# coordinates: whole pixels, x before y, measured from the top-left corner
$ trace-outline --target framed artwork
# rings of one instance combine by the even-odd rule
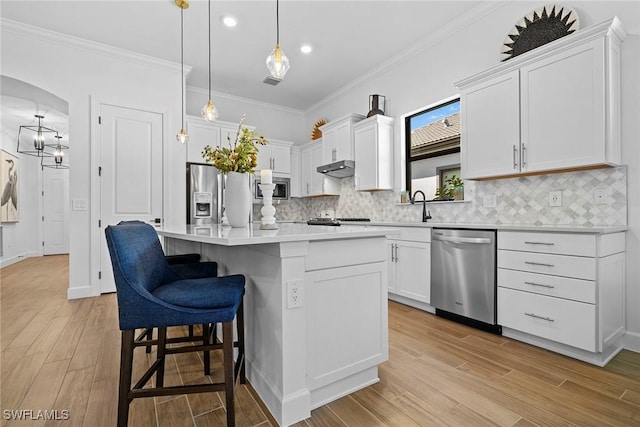
[[[0,150],[0,189],[1,193],[0,214],[0,222],[19,222],[18,196],[18,178],[19,158],[3,150]]]

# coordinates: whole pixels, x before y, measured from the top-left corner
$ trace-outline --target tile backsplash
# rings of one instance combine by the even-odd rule
[[[627,225],[627,176],[626,165],[621,167],[484,181],[466,181],[464,190],[465,202],[438,202],[426,203],[434,222],[481,224],[602,226],[614,226]],[[275,205],[277,220],[303,220],[320,215],[322,211],[334,210],[337,217],[363,217],[382,222],[406,222],[421,221],[422,205],[400,204],[400,191],[355,192],[353,178],[341,179],[341,195],[313,198],[292,199]],[[549,207],[549,195],[551,191],[562,191],[562,207]],[[496,207],[482,207],[485,196],[496,195]],[[596,204],[594,194],[596,190],[604,190],[604,199]],[[260,205],[254,205],[254,218],[260,219]]]

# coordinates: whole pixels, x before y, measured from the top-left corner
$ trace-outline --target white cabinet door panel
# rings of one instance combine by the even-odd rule
[[[407,241],[396,241],[397,246],[396,251],[396,256],[397,294],[409,298],[426,303],[430,302],[430,243]]]
[[[518,69],[469,88],[461,94],[461,158],[463,178],[470,179],[513,174],[520,172],[520,135],[519,78]]]
[[[540,60],[522,68],[520,72],[521,84],[521,142],[525,148],[523,152],[523,172],[540,171],[605,163],[605,101],[604,40],[600,39]]]

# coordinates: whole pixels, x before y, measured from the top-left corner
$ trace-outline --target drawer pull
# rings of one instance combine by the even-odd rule
[[[524,261],[525,264],[538,266],[553,267],[555,266],[553,264],[541,263],[536,262]]]
[[[525,312],[524,314],[527,316],[539,319],[544,320],[551,322],[555,322],[553,321],[555,320],[549,317],[540,316],[533,313],[529,313]]]
[[[528,285],[536,286],[541,287],[552,289],[556,287],[552,285],[543,284],[527,281],[523,282]]]
[[[528,241],[523,242],[526,244],[535,245],[541,245],[554,246],[555,244],[556,243],[548,242],[544,242]]]

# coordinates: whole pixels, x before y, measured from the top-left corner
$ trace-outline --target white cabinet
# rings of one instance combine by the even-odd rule
[[[397,229],[398,234],[390,234],[388,242],[389,260],[389,292],[416,301],[429,304],[430,300],[430,229],[424,228],[412,228],[405,227]]]
[[[194,116],[186,116],[185,124],[189,139],[187,146],[187,162],[205,163],[205,161],[202,156],[202,152],[205,146],[209,145],[213,148],[217,146],[223,146],[228,147],[230,140],[232,145],[235,140],[238,128],[238,124],[229,122],[218,121],[210,123],[200,117]],[[250,126],[242,126],[252,130],[256,128]]]
[[[354,124],[354,149],[355,171],[355,186],[357,191],[382,190],[388,190],[393,188],[392,160],[393,152],[393,118],[380,115],[376,115]]]
[[[202,152],[205,146],[217,147],[220,143],[220,128],[198,117],[187,117],[185,121],[186,131],[189,136],[189,140],[187,144],[187,162],[202,163],[206,163],[202,156]]]
[[[600,234],[586,234],[539,232],[498,231],[498,323],[503,326],[503,334],[524,340],[592,363],[603,364],[620,349],[624,326],[625,238],[624,233]]]
[[[598,167],[621,164],[620,119],[620,45],[626,34],[616,18],[543,46],[455,84],[461,89],[461,120],[462,132],[461,153],[463,178],[475,179]]]
[[[341,185],[339,180],[317,172],[316,168],[323,163],[323,147],[320,140],[316,140],[301,147],[300,155],[301,173],[301,196],[306,197],[326,195],[339,195]]]
[[[328,123],[320,127],[322,134],[323,155],[322,160],[318,165],[330,163],[343,160],[354,160],[353,139],[353,125],[365,117],[357,114],[351,114],[349,115]]]
[[[275,174],[286,175],[291,175],[291,149],[292,143],[278,140],[269,139],[269,143],[263,146],[259,146],[258,163],[256,170],[271,169]]]

